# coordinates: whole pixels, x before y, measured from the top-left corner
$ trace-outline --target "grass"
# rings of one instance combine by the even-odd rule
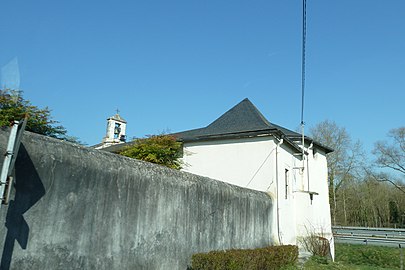
[[[334,270],[389,270],[400,269],[400,249],[398,248],[383,247],[368,245],[335,244],[335,263],[325,257],[315,256],[312,257],[302,265],[283,267],[282,270],[298,270],[302,269],[307,270],[321,270],[325,269]],[[404,254],[405,250],[403,250]]]
[[[291,267],[284,270],[301,269],[309,269],[307,270],[318,269],[357,270],[383,270],[400,269],[400,250],[397,248],[383,247],[367,245],[336,244],[335,249],[335,262],[326,259],[326,258],[314,256],[303,265],[299,267]]]

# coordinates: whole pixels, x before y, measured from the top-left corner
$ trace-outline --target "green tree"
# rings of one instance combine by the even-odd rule
[[[153,135],[146,137],[148,138],[135,139],[134,143],[124,149],[124,150],[118,153],[121,155],[150,162],[162,165],[177,170],[181,169],[181,165],[178,159],[181,157],[182,144],[176,140],[174,136],[167,135],[161,134],[163,135]]]
[[[67,131],[64,127],[58,124],[59,122],[52,119],[50,109],[47,107],[41,109],[31,104],[30,101],[26,100],[22,97],[22,91],[15,91],[8,89],[0,90],[0,126],[9,126],[14,121],[18,121],[28,115],[26,130],[36,133],[60,139],[69,139],[66,135]]]

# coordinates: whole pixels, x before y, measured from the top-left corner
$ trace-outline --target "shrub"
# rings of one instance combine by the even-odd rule
[[[326,257],[330,256],[331,255],[330,248],[330,241],[326,238],[326,234],[323,229],[319,230],[316,230],[313,226],[310,228],[306,227],[307,235],[309,236],[302,237],[302,238],[298,240],[302,247],[304,247],[306,251],[310,252],[313,256]]]
[[[330,255],[330,246],[329,242],[326,238],[316,235],[309,235],[311,236],[304,237],[301,241],[305,249],[315,256],[326,257]]]
[[[297,246],[287,245],[285,246],[271,246],[263,248],[251,249],[235,249],[224,251],[212,251],[208,253],[200,253],[192,255],[192,265],[191,269],[196,270],[255,270],[278,269],[282,267],[295,264],[297,262],[298,254],[298,250]]]
[[[137,159],[162,165],[177,170],[181,169],[181,165],[178,159],[181,157],[182,144],[176,141],[176,138],[172,136],[163,134],[161,135],[152,135],[145,138],[135,140],[134,143],[122,150],[119,154],[129,157]]]

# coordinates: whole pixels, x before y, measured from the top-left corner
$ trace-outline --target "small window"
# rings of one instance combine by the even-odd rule
[[[289,174],[289,170],[287,169],[285,169],[285,199],[288,199],[288,191],[289,181],[289,177],[287,176],[289,176],[288,172]]]

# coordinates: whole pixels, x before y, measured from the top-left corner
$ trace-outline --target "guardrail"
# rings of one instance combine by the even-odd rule
[[[332,229],[335,241],[335,242],[339,243],[362,244],[367,244],[383,246],[398,247],[400,248],[405,247],[405,229],[389,228],[380,228],[358,227],[353,227],[333,226]]]

